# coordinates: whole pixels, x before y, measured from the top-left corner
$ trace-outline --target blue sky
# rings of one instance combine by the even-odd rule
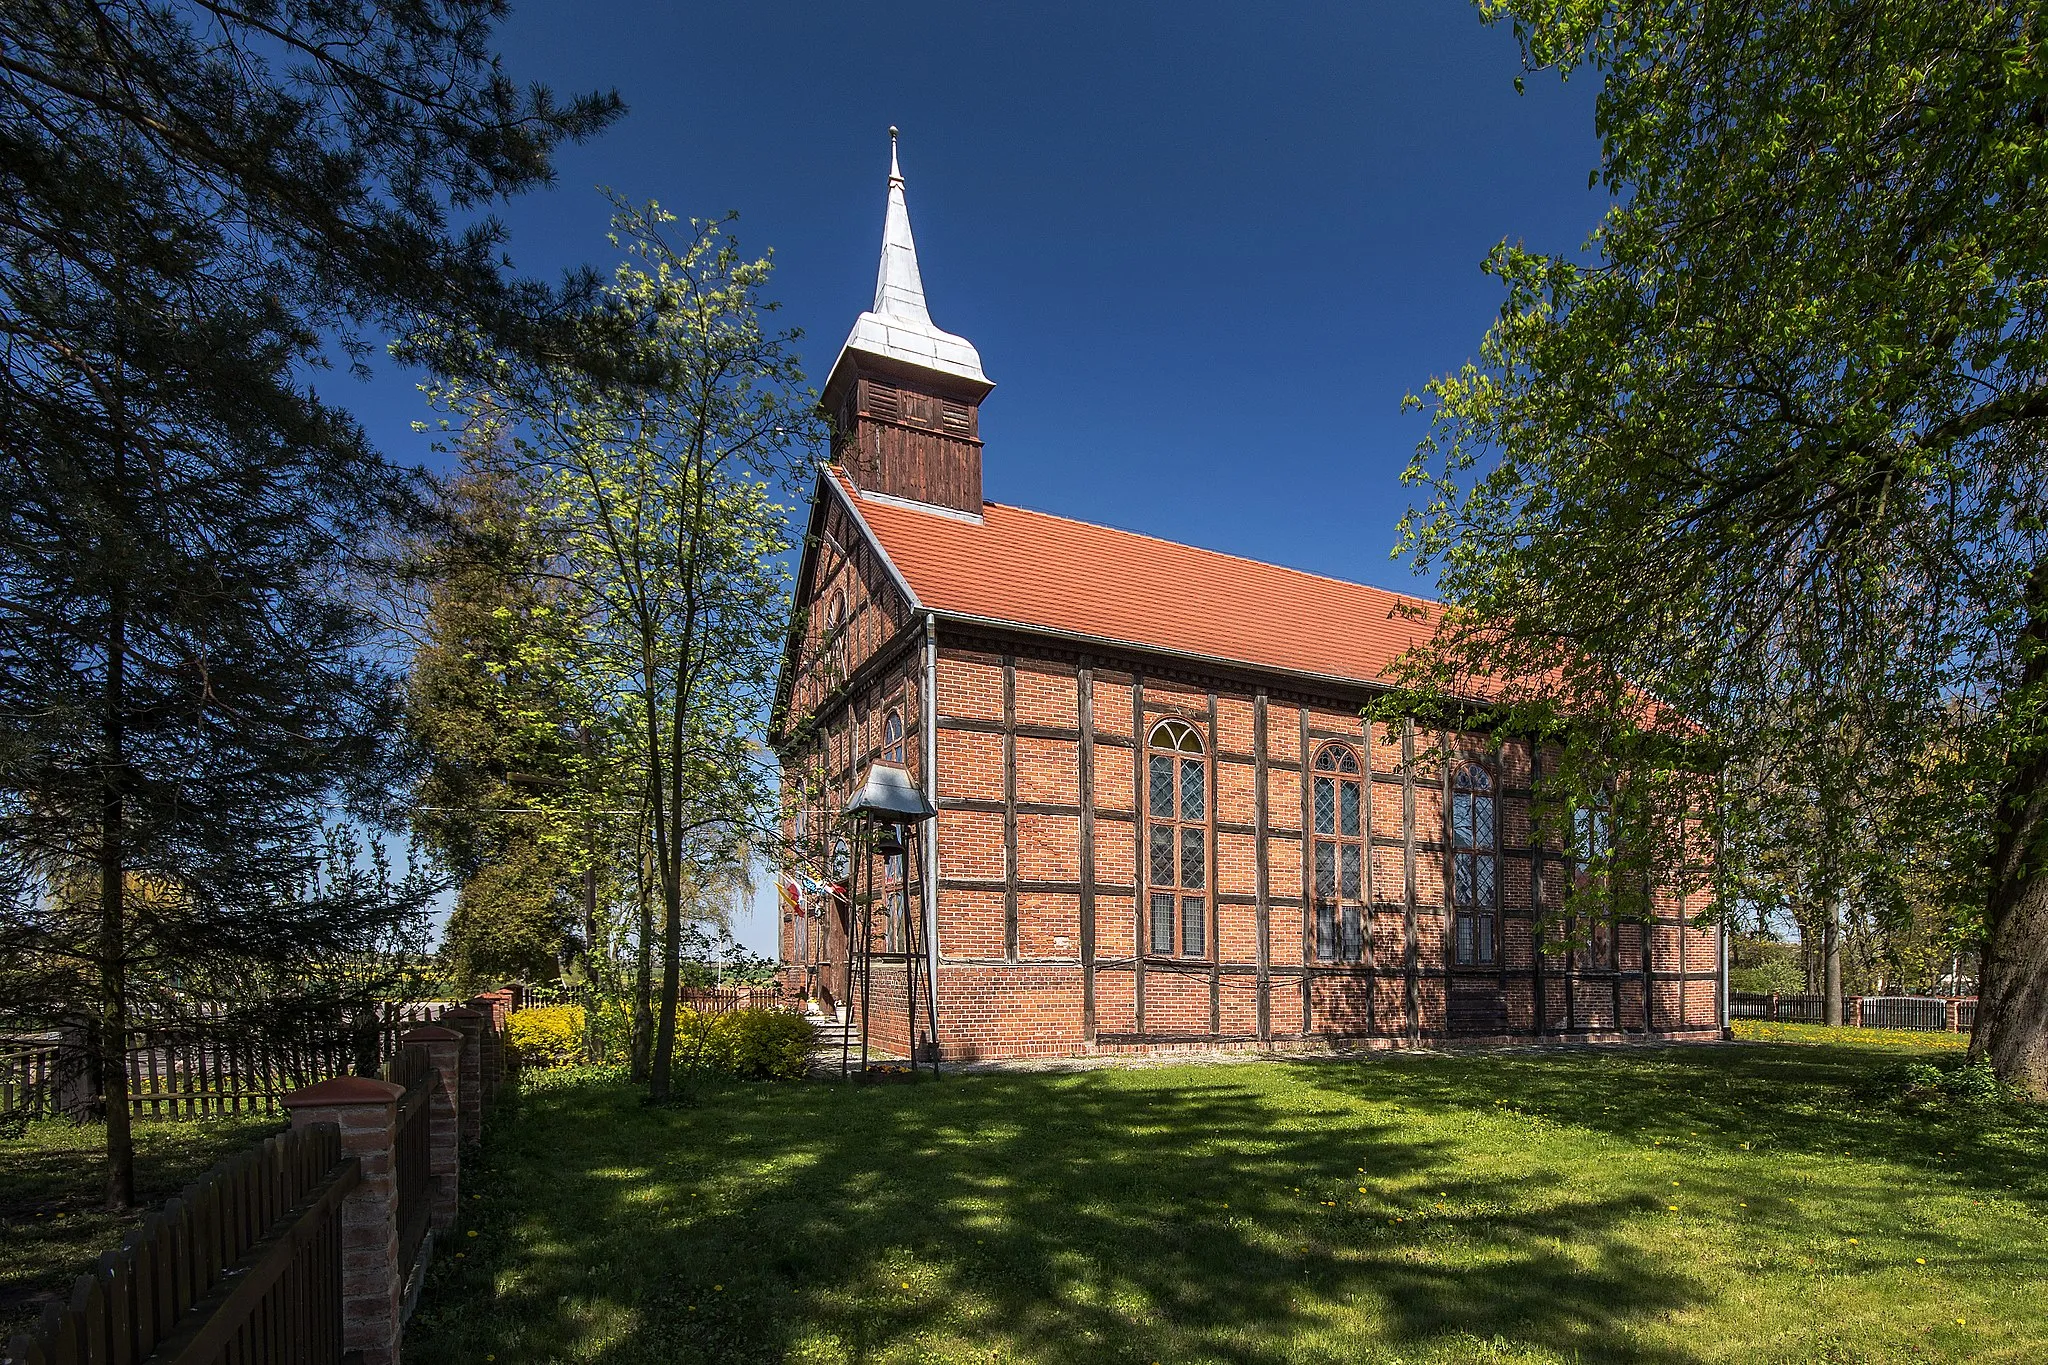
[[[1408,495],[1398,478],[1425,425],[1400,399],[1472,358],[1501,297],[1479,263],[1501,238],[1573,252],[1596,224],[1606,198],[1586,185],[1598,157],[1590,81],[1532,77],[1517,96],[1518,53],[1509,31],[1484,28],[1463,0],[1387,0],[1347,4],[791,4],[523,4],[501,32],[509,74],[566,91],[615,86],[629,111],[607,135],[561,155],[557,187],[504,208],[516,268],[549,277],[578,262],[609,267],[600,184],[694,217],[736,210],[742,247],[776,252],[776,294],[817,384],[872,291],[883,216],[889,124],[898,124],[911,213],[933,319],[975,343],[997,388],[981,409],[987,497],[1394,588],[1429,590],[1388,554]],[[431,460],[409,423],[425,415],[405,376],[386,372],[370,383],[326,382],[398,459]],[[765,917],[742,938],[769,942]]]

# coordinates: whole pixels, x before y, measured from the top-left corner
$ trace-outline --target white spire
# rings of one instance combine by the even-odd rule
[[[976,349],[962,337],[939,330],[931,319],[925,299],[896,146],[897,129],[891,126],[891,161],[883,243],[873,308],[859,317],[844,348],[882,356],[988,385]]]
[[[897,152],[898,131],[893,125],[890,129],[891,159],[884,236],[873,313],[931,326],[918,265]]]

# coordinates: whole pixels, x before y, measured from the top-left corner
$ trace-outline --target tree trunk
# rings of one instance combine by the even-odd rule
[[[653,903],[647,857],[644,850],[637,859],[636,896],[638,915],[637,967],[634,992],[631,1079],[638,1084],[648,1082],[654,1029],[652,1007]]]
[[[679,835],[671,838],[671,871],[663,878],[664,922],[662,953],[662,981],[650,1093],[657,1100],[668,1099],[674,1058],[676,1017],[679,1000],[680,951],[682,930]]]
[[[134,1205],[133,1149],[126,1059],[127,1023],[125,929],[125,861],[123,784],[125,763],[125,594],[117,583],[110,591],[104,700],[99,863],[100,918],[97,949],[100,970],[101,1002],[98,1063],[105,1095],[106,1137],[105,1205],[112,1210],[126,1210]],[[118,580],[120,556],[116,553],[114,572]]]
[[[1842,968],[1842,931],[1839,899],[1831,895],[1824,910],[1823,933],[1823,970],[1822,975],[1823,1023],[1838,1028],[1844,1024],[1844,1010]]]
[[[1979,998],[1968,1055],[1972,1061],[1987,1057],[2001,1078],[2040,1099],[2048,1099],[2048,868],[2042,867],[2042,837],[2048,813],[2048,739],[2037,720],[2012,751],[2010,772],[2001,789],[1986,908],[1986,936],[1980,959]],[[2048,560],[2035,565],[2027,591],[2028,619],[2019,647],[2023,675],[2007,704],[2008,715],[2025,716],[2037,711],[2048,688]]]

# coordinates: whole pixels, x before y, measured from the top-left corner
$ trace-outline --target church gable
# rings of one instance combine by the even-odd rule
[[[815,504],[798,582],[791,642],[784,664],[784,724],[813,715],[912,622],[912,603],[894,578],[891,568],[861,522],[852,515],[836,489],[821,484],[819,499]]]

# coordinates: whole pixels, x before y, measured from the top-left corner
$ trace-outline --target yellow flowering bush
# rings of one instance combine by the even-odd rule
[[[575,1065],[583,1060],[587,1014],[582,1006],[556,1005],[515,1011],[508,1021],[508,1044],[522,1067],[551,1068]]]
[[[714,1013],[680,1010],[677,1019],[677,1062],[680,1067],[705,1070],[741,1079],[797,1079],[806,1074],[814,1036],[810,1024],[797,1014],[781,1010],[750,1008]]]

